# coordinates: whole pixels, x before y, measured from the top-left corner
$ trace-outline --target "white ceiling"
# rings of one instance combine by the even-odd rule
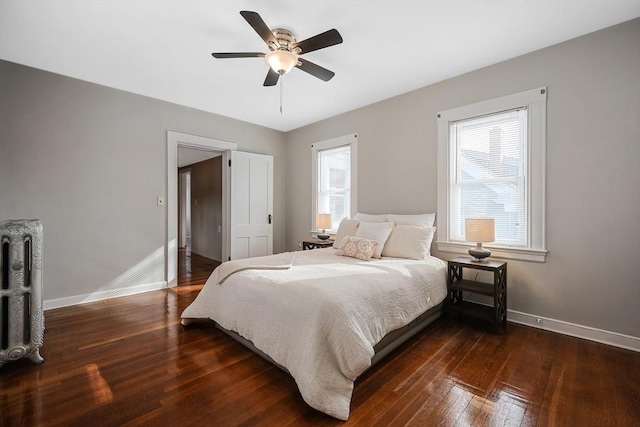
[[[208,160],[222,155],[222,153],[218,151],[202,150],[195,148],[186,147],[178,146],[178,166],[179,168]]]
[[[372,1],[48,1],[0,0],[0,58],[14,62],[280,130],[286,131],[591,32],[640,16],[640,0],[548,0]],[[300,41],[334,27],[341,33],[345,43],[307,54],[304,58],[335,72],[336,76],[327,83],[295,69],[284,77],[284,113],[279,113],[280,87],[262,87],[268,65],[260,58],[218,60],[211,57],[211,52],[240,51],[267,51],[266,45],[241,16],[239,10],[257,11],[270,28],[282,27],[292,30]]]
[[[206,150],[202,150],[188,147],[178,146],[178,166],[179,168],[201,162],[222,155],[221,152]]]

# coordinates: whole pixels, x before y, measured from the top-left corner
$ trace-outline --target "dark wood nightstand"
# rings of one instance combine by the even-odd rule
[[[313,239],[309,240],[303,240],[302,243],[302,249],[304,250],[308,250],[321,248],[325,248],[333,246],[334,242],[333,240],[328,240]]]
[[[490,322],[497,333],[502,325],[502,331],[506,332],[507,310],[507,263],[500,261],[472,262],[470,258],[461,257],[448,261],[448,273],[447,277],[448,293],[448,300],[447,305],[448,311]],[[463,279],[463,268],[493,272],[494,279],[493,284],[480,282],[473,280]],[[463,292],[468,292],[493,297],[493,307],[468,301],[463,299]]]

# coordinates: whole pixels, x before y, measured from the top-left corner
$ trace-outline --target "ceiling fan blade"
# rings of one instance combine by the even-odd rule
[[[331,46],[342,43],[343,40],[339,32],[335,29],[332,29],[325,32],[312,37],[294,44],[293,48],[299,47],[303,51],[299,54],[303,54]]]
[[[334,77],[335,73],[329,70],[311,62],[301,58],[297,58],[301,65],[297,65],[296,67],[324,81],[328,81]]]
[[[269,70],[265,80],[263,86],[275,86],[277,83],[280,76],[280,75],[271,68],[269,68]]]
[[[271,48],[272,43],[278,49],[280,46],[277,40],[272,32],[262,19],[258,13],[251,11],[241,11],[240,13],[243,17],[251,26],[265,42]]]
[[[266,54],[259,52],[227,52],[225,53],[212,53],[212,56],[219,59],[236,58],[243,58],[264,57]]]

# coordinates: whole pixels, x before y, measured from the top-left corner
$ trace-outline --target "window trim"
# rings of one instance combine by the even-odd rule
[[[350,155],[350,179],[351,187],[350,191],[351,195],[350,200],[350,217],[353,217],[357,211],[357,146],[358,138],[357,134],[350,134],[314,143],[311,146],[312,179],[311,182],[312,189],[311,193],[312,197],[311,206],[311,233],[318,232],[315,224],[315,220],[317,208],[318,162],[318,152],[325,150],[349,145],[351,150]],[[331,229],[327,232],[335,233],[338,229]]]
[[[439,251],[464,254],[472,244],[449,241],[449,226],[450,144],[450,123],[466,119],[518,108],[527,108],[529,113],[528,126],[529,139],[528,150],[528,175],[527,190],[529,195],[528,212],[528,236],[529,244],[527,248],[496,245],[484,245],[492,250],[492,256],[499,258],[538,262],[545,262],[547,253],[546,242],[546,112],[547,87],[542,87],[514,94],[452,109],[437,113],[437,153],[438,159],[437,190],[437,247]]]

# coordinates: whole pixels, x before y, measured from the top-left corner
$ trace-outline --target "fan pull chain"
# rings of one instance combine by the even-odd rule
[[[283,80],[284,80],[281,75],[280,82],[280,113],[283,114]]]

